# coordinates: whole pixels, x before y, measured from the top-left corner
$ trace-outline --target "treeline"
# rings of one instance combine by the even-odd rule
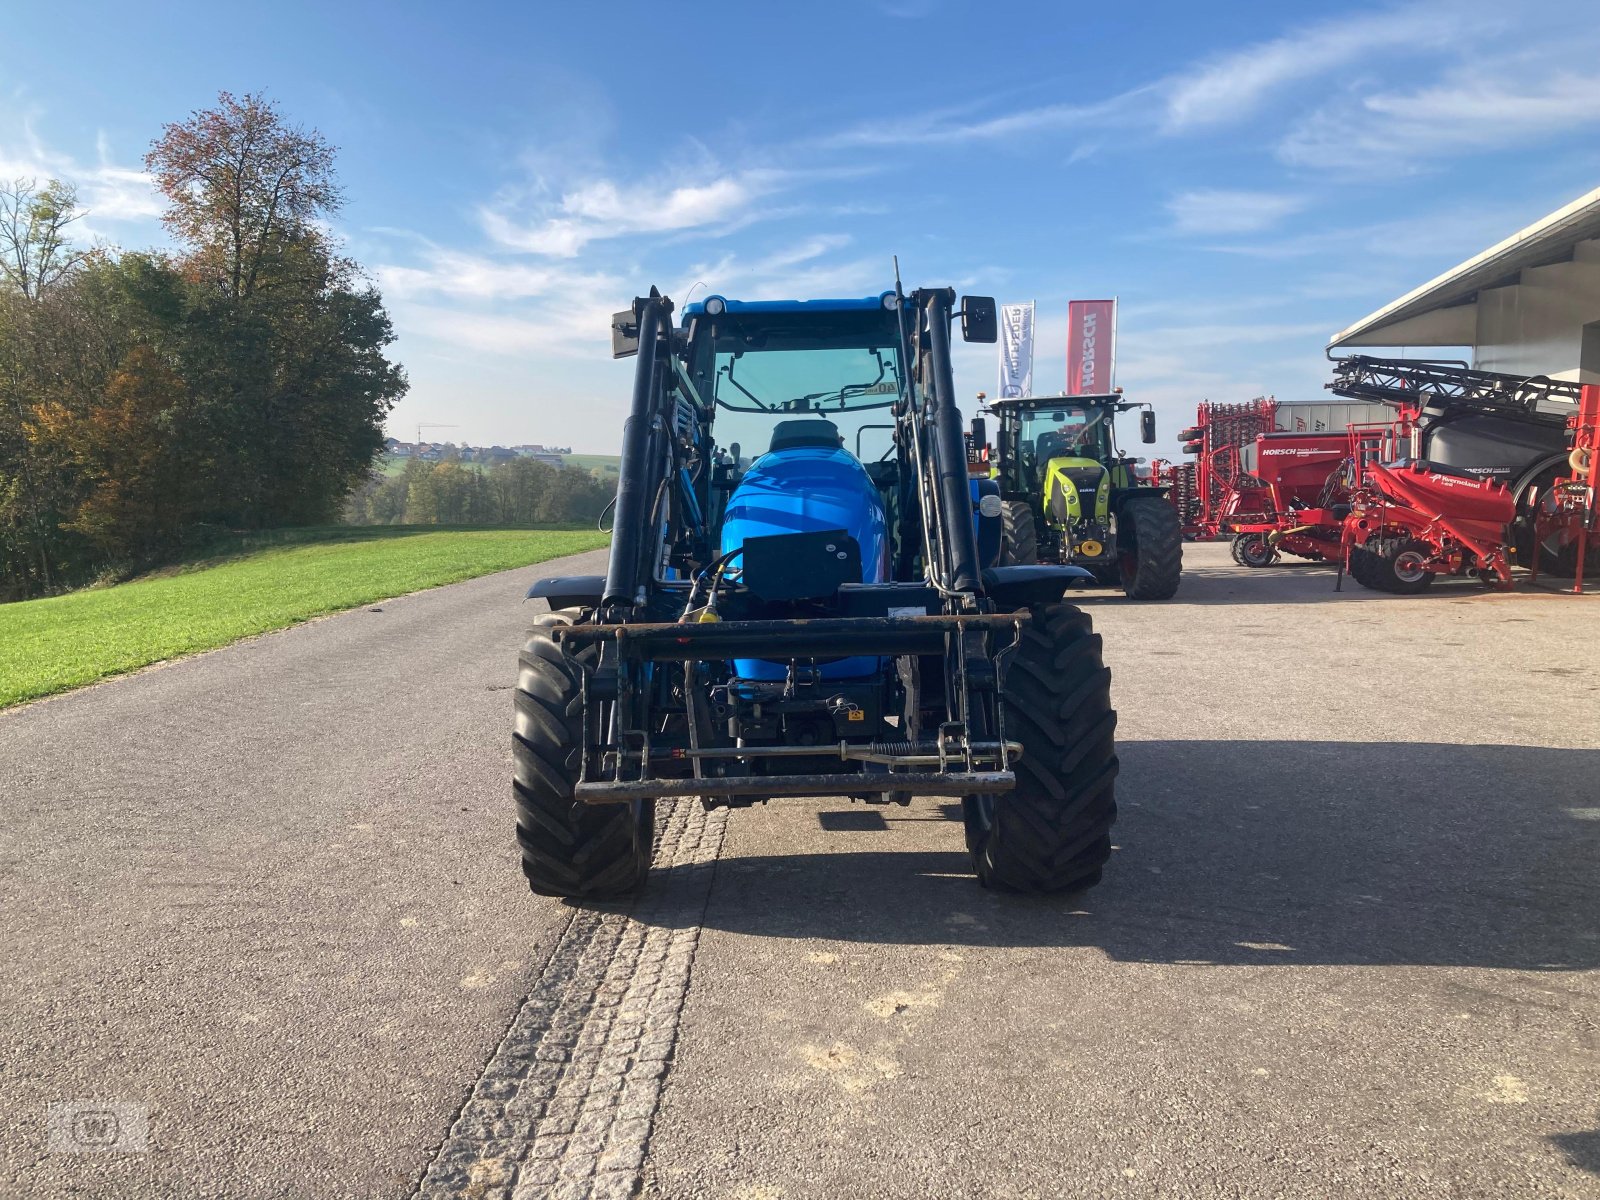
[[[603,484],[588,471],[577,467],[558,467],[531,459],[517,459],[480,470],[449,459],[434,464],[411,458],[400,472],[390,477],[375,474],[351,494],[345,509],[345,520],[353,524],[458,524],[523,526],[597,521],[614,496],[614,485]]]
[[[46,593],[160,561],[221,528],[252,529],[333,521],[382,446],[384,416],[407,388],[403,372],[384,355],[394,335],[379,296],[323,231],[340,204],[331,148],[316,134],[292,127],[262,98],[222,95],[217,107],[165,128],[145,161],[168,206],[163,219],[179,248],[172,253],[77,249],[70,236],[79,210],[70,185],[22,181],[0,186],[0,600]]]

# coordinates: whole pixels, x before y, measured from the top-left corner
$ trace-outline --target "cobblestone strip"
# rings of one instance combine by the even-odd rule
[[[418,1187],[419,1200],[463,1196],[482,1200],[620,1200],[636,1193],[654,1114],[672,1057],[715,861],[722,842],[727,810],[705,811],[697,800],[659,803],[654,868],[643,896],[629,908],[579,910],[490,1061]]]

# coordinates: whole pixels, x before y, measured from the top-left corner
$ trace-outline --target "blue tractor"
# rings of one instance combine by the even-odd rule
[[[1117,763],[1108,671],[1088,616],[1062,597],[1091,573],[1070,565],[999,565],[1002,502],[992,481],[970,479],[952,376],[950,334],[958,319],[966,341],[995,341],[994,301],[937,288],[894,290],[870,298],[748,303],[713,295],[682,310],[654,290],[612,321],[615,356],[637,355],[631,411],[624,428],[614,532],[606,576],[543,578],[527,594],[550,602],[521,653],[513,738],[517,837],[524,873],[537,894],[609,897],[639,889],[649,870],[656,799],[698,796],[706,806],[745,806],[775,797],[810,796],[905,804],[915,795],[959,797],[973,869],[983,885],[1022,892],[1077,891],[1096,884],[1109,854]]]

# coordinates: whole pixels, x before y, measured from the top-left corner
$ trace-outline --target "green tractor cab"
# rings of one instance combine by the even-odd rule
[[[1119,451],[1115,439],[1115,415],[1139,408],[1142,441],[1155,441],[1154,413],[1146,406],[1118,394],[999,399],[989,405],[999,421],[994,471],[1003,501],[1003,564],[1059,563],[1087,568],[1101,584],[1120,586],[1131,599],[1164,600],[1175,595],[1181,575],[1182,537],[1178,514],[1166,496],[1166,489],[1142,483],[1135,472],[1135,460]]]

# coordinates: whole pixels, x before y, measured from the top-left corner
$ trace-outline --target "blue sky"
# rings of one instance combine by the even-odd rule
[[[610,361],[607,316],[654,282],[679,300],[708,290],[742,298],[870,294],[890,284],[890,256],[898,253],[907,284],[943,284],[1040,304],[1036,390],[1061,384],[1068,298],[1121,296],[1118,383],[1159,410],[1165,443],[1202,399],[1322,399],[1328,334],[1600,183],[1600,33],[1588,4],[1459,1],[1386,4],[963,4],[948,0],[656,5],[612,4],[280,4],[249,9],[168,2],[154,18],[129,5],[29,5],[8,14],[0,47],[0,176],[60,176],[80,185],[86,236],[131,247],[161,243],[157,204],[141,172],[142,155],[161,125],[209,103],[219,89],[266,91],[291,119],[319,128],[336,146],[348,200],[336,230],[384,290],[413,387],[389,425],[401,437],[420,420],[455,424],[430,436],[482,443],[536,441],[614,453],[628,396],[629,364]],[[960,391],[994,390],[993,349],[965,347],[957,364]]]

